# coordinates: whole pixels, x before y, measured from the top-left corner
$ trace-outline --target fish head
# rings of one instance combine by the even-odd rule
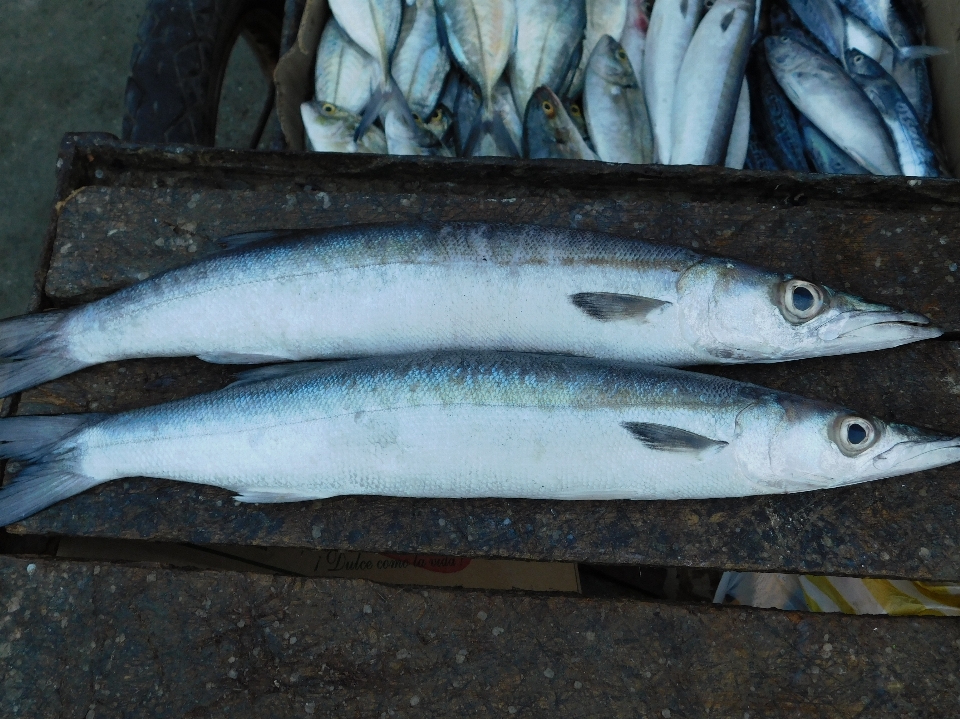
[[[527,154],[533,157],[555,157],[554,152],[563,152],[563,148],[573,144],[575,134],[579,139],[579,134],[559,98],[549,87],[541,86],[533,94],[527,106],[524,127],[524,141],[528,147]]]
[[[419,127],[428,131],[438,139],[443,139],[452,127],[452,112],[442,104],[438,104],[431,114],[425,118],[421,118],[415,112],[413,116]]]
[[[864,53],[857,49],[847,49],[844,54],[844,58],[847,70],[855,79],[857,76],[867,78],[880,78],[888,74],[879,63]]]
[[[568,99],[563,101],[566,110],[568,115],[582,137],[587,137],[586,121],[581,107],[579,103],[573,100]]]
[[[342,143],[350,140],[361,118],[328,102],[312,101],[301,103],[301,114],[307,138],[314,149],[323,150],[329,149],[329,143],[334,142]]]
[[[637,85],[636,77],[628,56],[621,44],[609,35],[603,35],[598,41],[594,48],[589,61],[588,72],[595,74],[611,84],[626,87],[632,87]]]
[[[681,330],[688,341],[722,362],[769,362],[853,353],[889,348],[916,341],[937,337],[943,332],[929,324],[928,318],[923,315],[868,302],[852,295],[834,290],[816,283],[726,260],[710,259],[696,264],[684,272],[677,284]]]
[[[896,423],[890,423],[836,406],[795,396],[772,394],[762,398],[739,413],[737,420],[736,456],[740,470],[765,490],[791,492],[831,488],[903,475],[960,461],[960,438]]]

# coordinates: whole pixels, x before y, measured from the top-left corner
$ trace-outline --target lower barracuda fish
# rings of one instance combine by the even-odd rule
[[[524,124],[523,148],[525,157],[533,159],[574,159],[595,160],[599,159],[587,143],[579,127],[556,95],[548,87],[540,87],[534,94],[528,104]]]
[[[800,116],[800,126],[806,151],[817,172],[824,174],[871,174],[844,152],[805,117]]]
[[[382,130],[374,126],[359,141],[355,140],[355,133],[361,121],[360,116],[326,102],[309,101],[301,104],[301,115],[304,125],[308,149],[319,152],[372,153],[387,154],[387,140]]]
[[[941,335],[923,315],[895,310],[810,282],[727,259],[707,257],[683,248],[653,244],[595,232],[524,225],[453,223],[354,226],[334,229],[250,233],[222,243],[235,249],[153,277],[88,305],[0,321],[0,397],[95,364],[131,358],[194,356],[216,363],[264,363],[273,361],[355,357],[448,349],[552,352],[672,365],[779,361],[887,348]]]
[[[936,157],[926,138],[922,124],[916,115],[910,102],[897,83],[876,61],[857,50],[848,50],[846,54],[847,66],[852,78],[864,91],[879,111],[895,144],[902,174],[908,176],[939,177]]]
[[[769,64],[777,81],[793,104],[833,142],[865,169],[877,175],[900,175],[900,169],[895,146],[879,113],[869,99],[841,66],[832,59],[791,38],[781,35],[767,37],[764,41]]]
[[[511,353],[454,353],[271,367],[256,371],[218,392],[113,415],[91,414],[0,419],[0,455],[29,463],[0,493],[0,525],[7,525],[97,485],[124,477],[144,476],[217,486],[235,492],[240,503],[271,503],[321,499],[341,495],[467,498],[484,497],[568,500],[654,500],[729,497],[811,491],[898,476],[960,461],[960,439],[860,415],[844,408],[731,380],[666,368],[565,357]]]

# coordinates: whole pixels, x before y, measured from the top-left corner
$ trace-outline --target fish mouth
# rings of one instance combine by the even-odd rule
[[[921,314],[888,310],[881,311],[853,311],[845,312],[831,319],[818,330],[818,335],[821,340],[848,343],[862,350],[888,348],[912,342],[939,337],[944,332],[937,327],[931,326],[929,318]]]
[[[880,471],[883,477],[895,476],[942,466],[960,461],[960,437],[935,440],[901,441],[872,460],[874,468]]]

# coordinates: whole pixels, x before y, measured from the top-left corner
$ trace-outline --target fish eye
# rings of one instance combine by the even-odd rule
[[[622,60],[626,59],[627,55],[623,49],[621,49],[616,52],[618,59]]]
[[[839,419],[835,424],[832,439],[844,455],[852,457],[856,456],[875,444],[879,436],[878,430],[871,421],[861,417],[853,416],[848,416]]]
[[[412,116],[414,120],[418,122],[421,121],[420,115],[416,113],[412,113]]]
[[[570,113],[575,116],[581,116],[581,110],[578,104],[572,103],[570,106]]]
[[[322,106],[322,112],[329,114],[333,113],[336,109],[335,106],[329,103],[327,103]]]
[[[436,121],[441,120],[443,116],[441,111],[438,108],[433,114],[431,118],[432,120]]]
[[[553,104],[549,101],[543,101],[541,106],[545,114],[551,118],[555,116],[555,112]]]
[[[821,313],[825,306],[825,293],[819,286],[802,280],[792,279],[782,283],[780,303],[782,313],[787,320],[795,324],[800,324],[812,319]]]

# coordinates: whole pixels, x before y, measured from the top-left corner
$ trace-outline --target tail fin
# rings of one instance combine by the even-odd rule
[[[910,60],[925,59],[949,53],[947,49],[936,46],[921,46],[906,46],[898,48],[896,52],[898,58],[902,60]]]
[[[472,126],[465,145],[464,156],[473,157],[479,149],[484,136],[491,135],[497,144],[498,148],[506,152],[509,157],[520,157],[520,150],[516,146],[501,116],[494,111],[488,111],[484,106],[478,113],[477,117]]]
[[[87,365],[66,355],[59,333],[59,328],[66,315],[66,310],[23,316],[0,322],[0,398],[70,373]]]
[[[405,123],[412,128],[416,127],[415,120],[407,102],[395,80],[390,76],[389,87],[381,87],[374,92],[364,109],[363,114],[354,135],[354,141],[358,143],[367,131],[383,112],[388,105],[394,106],[400,113]]]
[[[99,414],[83,414],[48,417],[30,416],[0,419],[0,458],[10,458],[31,462],[7,485],[0,489],[0,526],[5,526],[29,516],[61,500],[80,493],[102,482],[78,472],[78,460],[75,450],[68,446],[64,448],[64,441],[80,429],[100,421],[107,415]]]

